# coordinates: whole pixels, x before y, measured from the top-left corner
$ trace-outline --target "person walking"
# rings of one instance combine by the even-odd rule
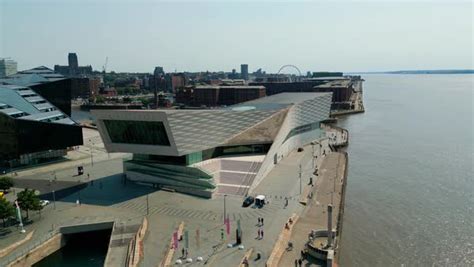
[[[302,261],[303,263],[302,259],[298,259],[298,262],[299,266],[302,266]]]
[[[261,233],[261,238],[262,240],[264,236],[264,232],[262,228]]]
[[[261,226],[265,225],[264,224],[264,218],[262,216],[261,221]]]

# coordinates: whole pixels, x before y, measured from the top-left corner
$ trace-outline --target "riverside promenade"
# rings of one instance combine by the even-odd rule
[[[321,175],[317,180],[313,189],[314,197],[309,201],[307,206],[301,214],[298,220],[293,227],[292,233],[290,239],[293,244],[293,249],[290,251],[285,251],[280,260],[277,266],[285,267],[290,266],[295,266],[295,260],[301,259],[301,251],[305,249],[305,244],[308,240],[308,234],[313,230],[327,229],[327,207],[330,203],[334,207],[332,215],[334,228],[338,231],[341,226],[340,222],[341,207],[344,205],[343,200],[343,191],[345,180],[345,175],[347,164],[347,158],[345,153],[333,152],[328,155],[323,161],[321,167]],[[303,266],[326,266],[326,262],[307,258],[303,262]],[[337,249],[338,237],[336,237],[336,251]]]

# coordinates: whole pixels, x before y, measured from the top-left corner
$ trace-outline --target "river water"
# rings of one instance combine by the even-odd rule
[[[474,75],[364,75],[364,101],[366,113],[342,117],[338,125],[350,131],[349,160],[349,169],[340,259],[340,266],[474,266],[474,245],[473,114],[473,87]]]

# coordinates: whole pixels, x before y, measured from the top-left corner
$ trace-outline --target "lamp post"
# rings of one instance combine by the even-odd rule
[[[300,163],[299,168],[299,174],[300,190],[300,196],[302,193],[302,167]]]
[[[149,195],[147,192],[146,199],[146,207],[147,215],[149,215]]]
[[[56,209],[55,202],[56,201],[55,194],[55,190],[52,190],[53,202],[53,208]]]
[[[227,217],[226,214],[226,200],[227,194],[224,194],[224,224]]]
[[[93,166],[93,152],[92,148],[93,144],[91,139],[88,140],[91,142],[90,150],[91,156],[91,166]]]

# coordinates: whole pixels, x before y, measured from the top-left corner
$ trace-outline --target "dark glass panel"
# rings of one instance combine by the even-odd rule
[[[159,121],[136,121],[114,120],[104,120],[104,123],[107,129],[107,131],[113,143],[140,144],[148,145],[152,145],[171,146],[163,123]]]

